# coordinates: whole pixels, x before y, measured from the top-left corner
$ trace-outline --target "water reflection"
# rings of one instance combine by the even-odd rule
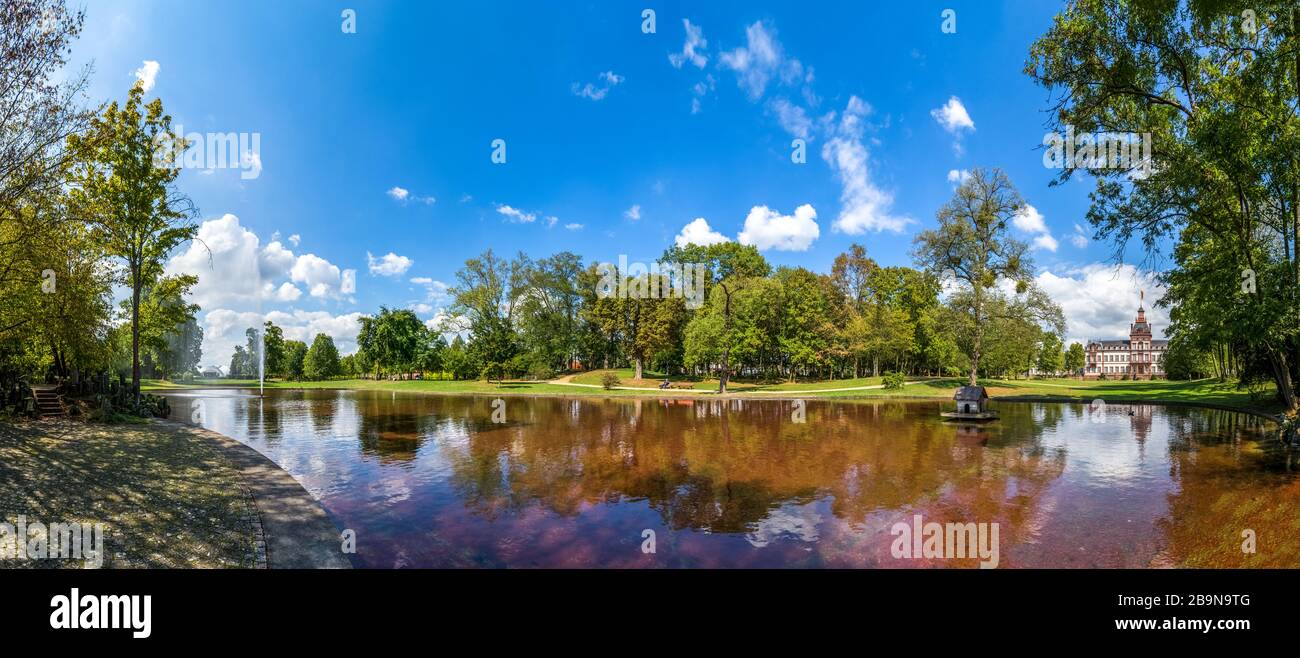
[[[919,513],[929,521],[1000,523],[1002,567],[1298,566],[1300,527],[1285,511],[1300,495],[1294,468],[1257,419],[1228,412],[1133,405],[999,404],[1002,420],[982,425],[942,422],[939,402],[806,402],[804,423],[793,422],[794,402],[733,400],[588,400],[506,397],[506,423],[492,423],[492,399],[339,391],[274,391],[264,399],[212,391],[174,397],[178,417],[189,417],[188,404],[202,400],[204,425],[250,444],[294,474],[341,524],[357,531],[359,558],[367,566],[811,566],[850,567],[974,566],[976,559],[896,561],[889,553],[891,525]],[[1241,553],[1241,529],[1254,528],[1261,538],[1256,556]],[[657,532],[657,553],[640,552],[644,528]]]

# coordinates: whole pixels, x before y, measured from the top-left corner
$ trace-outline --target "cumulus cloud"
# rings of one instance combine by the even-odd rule
[[[829,137],[822,149],[822,156],[835,173],[842,186],[840,214],[833,223],[833,229],[852,235],[883,230],[901,232],[912,219],[892,214],[893,196],[878,187],[871,179],[869,168],[869,153],[863,141],[864,119],[870,112],[869,106],[856,96],[851,96],[846,108],[837,122],[832,112],[824,121]]]
[[[947,177],[948,182],[954,185],[954,187],[959,186],[968,180],[971,175],[971,171],[964,169],[953,169],[948,172]]]
[[[610,70],[598,74],[598,83],[587,83],[583,85],[576,82],[572,83],[571,88],[574,95],[594,101],[599,101],[606,97],[611,89],[620,84],[625,80],[624,76],[619,75]]]
[[[703,51],[707,46],[707,41],[704,37],[700,26],[694,25],[687,19],[683,19],[686,37],[681,53],[670,53],[668,57],[671,64],[676,68],[680,68],[688,62],[698,68],[703,69],[709,59]]]
[[[345,297],[355,292],[355,270],[342,270],[336,265],[314,254],[305,254],[298,257],[290,271],[290,278],[296,283],[304,284],[312,297],[324,299]]]
[[[141,67],[134,72],[136,79],[143,83],[143,91],[147,93],[154,88],[157,76],[160,70],[160,66],[159,62],[151,60],[144,60]]]
[[[584,224],[578,223],[568,223],[564,225],[564,229],[572,231],[584,229]]]
[[[1138,306],[1140,293],[1145,292],[1146,319],[1155,325],[1153,333],[1156,338],[1164,338],[1163,330],[1170,324],[1167,310],[1154,306],[1154,302],[1166,293],[1153,272],[1139,270],[1131,265],[1114,266],[1101,263],[1094,263],[1058,275],[1049,271],[1041,272],[1035,282],[1061,306],[1067,321],[1067,343],[1076,341],[1086,345],[1088,340],[1126,339]]]
[[[791,84],[811,81],[812,73],[797,59],[786,57],[782,44],[776,38],[774,30],[759,20],[746,28],[746,45],[720,54],[720,66],[736,72],[738,84],[753,101],[762,97],[771,81],[776,80],[783,84]]]
[[[411,283],[421,286],[425,289],[425,301],[441,306],[451,303],[451,296],[449,290],[449,285],[441,281],[433,279],[429,277],[414,277],[410,279]]]
[[[975,125],[968,112],[958,97],[952,96],[944,105],[931,111],[931,115],[943,129],[954,137],[953,148],[955,154],[960,155],[963,151],[961,141],[964,131],[975,132]]]
[[[379,258],[375,257],[367,250],[368,267],[370,274],[375,275],[391,277],[402,276],[413,264],[413,259],[390,252]]]
[[[635,221],[641,219],[641,208],[639,204],[635,204],[624,212],[624,216],[629,219]]]
[[[963,130],[975,131],[975,125],[960,99],[953,95],[944,105],[938,108],[931,110],[930,114],[948,133],[958,136]]]
[[[167,275],[190,274],[200,277],[191,294],[191,300],[206,308],[256,303],[263,292],[262,284],[284,278],[296,260],[294,254],[275,240],[262,248],[256,234],[242,226],[238,217],[232,214],[227,214],[222,217],[201,222],[194,241],[183,251],[176,254],[165,264],[164,271]]]
[[[322,333],[332,337],[341,355],[353,353],[356,349],[356,338],[360,328],[360,319],[364,314],[357,312],[339,315],[335,315],[325,311],[314,311],[298,310],[282,311],[276,310],[265,314],[267,320],[282,328],[285,338],[304,342],[310,345],[315,336]]]
[[[508,205],[497,205],[497,212],[505,217],[510,221],[514,223],[530,223],[536,221],[536,214],[523,211]]]
[[[812,205],[805,204],[798,207],[793,215],[783,215],[765,206],[754,206],[746,218],[743,229],[737,238],[740,243],[754,246],[760,250],[774,249],[780,251],[805,251],[819,236],[819,226],[815,220],[816,212]]]
[[[675,244],[681,248],[689,244],[704,246],[730,241],[724,235],[711,229],[707,221],[702,216],[687,224],[675,238]]]
[[[1012,222],[1015,228],[1031,237],[1031,243],[1034,248],[1044,249],[1054,252],[1058,249],[1058,242],[1051,234],[1042,215],[1034,206],[1027,204],[1013,215]]]

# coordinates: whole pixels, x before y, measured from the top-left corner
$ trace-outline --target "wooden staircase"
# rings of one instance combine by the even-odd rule
[[[49,417],[62,416],[66,414],[61,398],[54,388],[37,388],[33,387],[33,392],[36,402],[38,412],[41,418]]]

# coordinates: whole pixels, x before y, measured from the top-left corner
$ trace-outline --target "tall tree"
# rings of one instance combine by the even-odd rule
[[[1181,331],[1218,333],[1200,338],[1217,343],[1229,331],[1239,357],[1263,363],[1287,409],[1300,408],[1295,389],[1296,368],[1300,366],[1300,104],[1300,9],[1294,1],[1206,2],[1191,0],[1139,3],[1116,0],[1073,0],[1031,49],[1025,72],[1053,94],[1049,128],[1060,134],[1101,132],[1139,138],[1150,147],[1151,159],[1118,167],[1107,158],[1085,158],[1063,166],[1058,183],[1083,169],[1097,179],[1088,218],[1100,238],[1112,240],[1121,259],[1129,240],[1138,239],[1150,258],[1168,241],[1175,241],[1175,267],[1168,274],[1169,293],[1160,303],[1183,309],[1170,334],[1175,339]],[[1230,315],[1231,326],[1217,321]]]
[[[1064,369],[1072,376],[1081,373],[1085,365],[1086,356],[1084,348],[1079,342],[1072,342],[1064,356]]]
[[[309,380],[327,380],[331,377],[338,377],[342,372],[342,366],[339,362],[338,355],[338,347],[334,347],[334,339],[325,334],[316,334],[316,338],[312,338],[312,345],[307,351],[303,365],[303,376]]]
[[[691,244],[669,247],[660,262],[680,264],[685,266],[704,265],[706,295],[720,295],[722,310],[721,329],[725,335],[732,332],[732,300],[736,294],[755,279],[768,276],[771,268],[755,247],[732,242],[725,242],[706,246]],[[730,354],[731,340],[725,340],[721,345],[719,376],[719,393],[725,393],[731,370]]]
[[[78,156],[70,177],[73,215],[91,223],[101,244],[110,256],[121,258],[125,267],[124,283],[130,290],[130,313],[132,325],[132,388],[138,397],[140,381],[140,307],[142,292],[161,275],[164,261],[172,250],[195,237],[196,226],[187,220],[195,211],[189,199],[177,191],[175,182],[180,170],[158,157],[160,152],[175,154],[184,152],[184,137],[172,133],[171,117],[165,114],[159,98],[145,104],[143,84],[138,81],[129,92],[125,105],[112,102],[92,120],[85,134],[73,134],[68,139],[69,148]]]
[[[1027,245],[1011,237],[1008,224],[1026,207],[1024,202],[1002,170],[977,168],[956,190],[953,197],[937,213],[939,227],[916,236],[914,258],[930,272],[956,285],[964,295],[956,308],[965,319],[970,338],[967,344],[967,355],[970,361],[969,385],[976,386],[981,357],[984,351],[984,336],[990,319],[990,295],[1000,280],[1012,281],[1018,294],[1032,292],[1031,261],[1027,255]],[[1040,294],[1028,296],[1030,303],[1023,308],[1057,324],[1063,324],[1058,306],[1053,317],[1051,300]]]

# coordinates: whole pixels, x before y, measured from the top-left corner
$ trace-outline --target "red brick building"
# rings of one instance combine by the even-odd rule
[[[1135,320],[1130,326],[1129,340],[1095,340],[1087,343],[1083,379],[1100,379],[1104,374],[1106,379],[1127,379],[1146,380],[1165,377],[1162,365],[1167,340],[1153,340],[1152,325],[1145,319],[1145,309],[1140,305]]]

